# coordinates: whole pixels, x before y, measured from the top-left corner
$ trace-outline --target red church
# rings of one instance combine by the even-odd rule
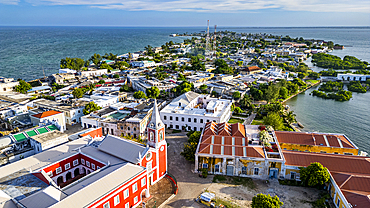
[[[45,151],[35,155],[7,165],[0,168],[0,204],[7,204],[11,207],[25,207],[29,208],[60,207],[64,208],[69,207],[110,208],[117,207],[130,208],[139,206],[146,198],[150,197],[150,187],[164,177],[167,173],[167,144],[165,138],[165,126],[161,120],[156,101],[155,103],[151,120],[147,127],[148,137],[148,142],[146,146],[135,142],[107,134],[103,139],[101,128],[87,130],[80,134],[81,138]]]

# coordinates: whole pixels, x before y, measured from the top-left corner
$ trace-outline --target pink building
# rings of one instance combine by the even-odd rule
[[[34,208],[55,207],[85,207],[104,208],[121,207],[126,208],[137,207],[144,200],[150,196],[150,186],[156,183],[167,174],[167,144],[165,138],[164,125],[160,118],[158,109],[156,104],[151,119],[148,125],[149,142],[146,146],[135,142],[111,135],[101,138],[102,132],[101,127],[85,133],[79,139],[51,149],[0,168],[0,203],[8,203],[20,207]]]

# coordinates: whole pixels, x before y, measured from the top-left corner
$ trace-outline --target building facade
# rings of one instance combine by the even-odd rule
[[[206,123],[212,121],[218,123],[227,122],[230,118],[232,114],[231,110],[232,100],[213,98],[208,95],[203,95],[190,91],[176,98],[169,104],[161,110],[161,118],[167,128],[173,129],[186,130],[202,131]]]
[[[25,207],[36,207],[40,208],[53,207],[88,207],[101,208],[122,207],[126,208],[137,207],[150,197],[150,186],[156,183],[167,174],[167,144],[165,138],[164,125],[160,118],[159,111],[155,106],[148,128],[149,140],[147,146],[111,135],[101,138],[102,132],[101,128],[84,134],[83,137],[30,157],[9,165],[0,168],[0,179],[7,178],[8,184],[0,184],[0,190],[5,190],[2,194],[9,199],[6,203],[19,204]],[[13,191],[6,191],[9,186]]]

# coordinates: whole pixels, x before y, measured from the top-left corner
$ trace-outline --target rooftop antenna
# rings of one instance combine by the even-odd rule
[[[209,55],[209,20],[207,20],[207,32],[206,41],[206,45],[205,54],[206,56]]]

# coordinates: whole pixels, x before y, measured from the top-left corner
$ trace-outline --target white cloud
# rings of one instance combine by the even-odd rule
[[[15,5],[16,5],[21,1],[19,0],[0,0],[0,4]]]
[[[330,12],[359,12],[370,13],[370,0],[354,0],[350,1],[346,0],[212,0],[133,0],[108,0],[104,1],[100,0],[25,0],[30,3],[38,5],[40,4],[59,5],[81,5],[90,6],[95,8],[108,9],[115,9],[131,11],[151,11],[192,12],[232,13],[237,12],[253,11],[273,8],[290,11]],[[20,0],[0,0],[1,3],[6,2],[16,4]]]

